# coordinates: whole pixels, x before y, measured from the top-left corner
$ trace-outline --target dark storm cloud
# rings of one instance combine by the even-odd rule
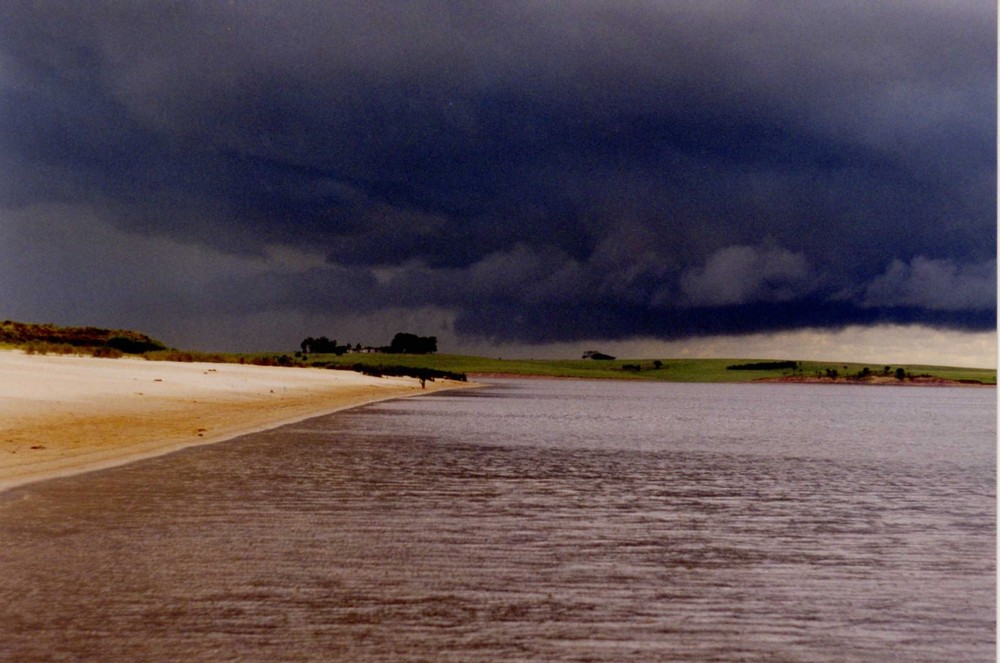
[[[189,304],[311,311],[436,306],[456,312],[456,331],[493,338],[535,341],[643,335],[660,337],[896,322],[989,330],[995,323],[995,208],[995,3],[605,2],[244,2],[6,2],[0,10],[0,156],[2,205],[10,210],[55,204],[105,210],[99,220],[127,233],[155,237],[237,256],[262,256],[274,245],[324,253],[329,263],[306,270],[231,272],[204,281]],[[78,265],[81,272],[108,268],[99,262]]]

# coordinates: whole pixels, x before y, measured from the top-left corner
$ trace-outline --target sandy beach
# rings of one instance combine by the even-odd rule
[[[0,490],[43,479],[113,466],[195,445],[216,442],[244,434],[380,400],[417,395],[465,385],[448,381],[428,382],[424,390],[415,378],[376,378],[345,371],[224,364],[155,362],[138,359],[101,359],[85,357],[28,355],[17,351],[0,351]]]

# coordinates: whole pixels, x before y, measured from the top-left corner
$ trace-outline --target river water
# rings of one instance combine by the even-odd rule
[[[994,661],[996,656],[996,392],[992,390],[803,385],[708,385],[581,381],[497,380],[490,387],[382,403],[125,466],[24,487],[0,495],[0,661],[874,661]]]

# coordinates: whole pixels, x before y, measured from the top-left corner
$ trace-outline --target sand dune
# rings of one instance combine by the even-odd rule
[[[193,445],[220,441],[239,435],[383,399],[422,394],[437,389],[458,387],[465,383],[441,381],[427,383],[426,391],[413,378],[374,378],[344,371],[223,364],[152,362],[139,359],[101,359],[72,356],[31,356],[15,351],[1,351],[0,356],[0,490],[46,478],[107,467]]]

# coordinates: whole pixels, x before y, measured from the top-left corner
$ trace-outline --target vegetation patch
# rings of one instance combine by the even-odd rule
[[[729,365],[725,370],[750,370],[754,371],[769,370],[797,370],[799,367],[799,362],[795,361],[764,361],[758,362]]]
[[[25,323],[6,320],[0,323],[0,343],[23,349],[27,352],[41,354],[54,353],[58,354],[89,353],[98,356],[121,356],[125,354],[137,355],[153,351],[165,350],[166,346],[161,342],[144,334],[127,330],[104,329],[93,327],[65,327],[52,324]]]
[[[240,363],[240,355],[235,354],[211,353],[192,351],[170,350],[162,350],[160,351],[148,352],[144,354],[145,358],[152,361],[168,361],[188,363],[194,362],[215,363]]]
[[[611,361],[615,360],[615,356],[608,355],[595,350],[588,350],[583,353],[582,358],[600,361]]]
[[[398,377],[413,377],[423,381],[435,381],[435,379],[443,379],[466,382],[467,378],[466,374],[424,367],[416,367],[401,365],[377,365],[358,363],[348,365],[331,363],[323,364],[316,363],[312,365],[339,370],[352,370],[370,376],[381,377],[385,376]]]
[[[354,362],[369,366],[394,365],[442,370],[466,374],[471,379],[481,376],[515,376],[647,380],[677,382],[752,382],[765,378],[796,377],[790,373],[806,377],[828,379],[827,375],[836,375],[839,380],[857,376],[890,377],[896,383],[898,368],[904,377],[928,375],[934,378],[956,382],[964,380],[968,383],[996,384],[996,370],[918,365],[889,366],[888,374],[884,365],[875,369],[860,363],[797,361],[797,369],[786,368],[763,370],[728,370],[731,365],[764,363],[754,359],[643,359],[594,361],[590,359],[562,360],[520,359],[503,359],[462,355],[437,354],[433,355],[391,355],[374,353],[351,355]],[[311,362],[338,363],[335,356],[312,356]]]

